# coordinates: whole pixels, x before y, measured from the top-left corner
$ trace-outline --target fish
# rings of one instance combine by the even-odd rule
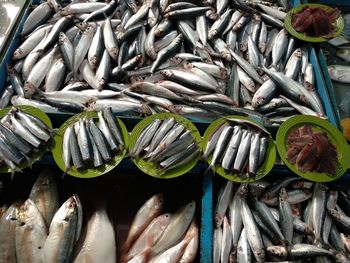
[[[20,208],[18,213],[17,220],[16,233],[15,235],[16,253],[17,262],[40,262],[42,258],[44,251],[44,247],[48,232],[46,224],[40,212],[34,202],[29,199],[27,199]]]
[[[186,231],[190,225],[194,216],[196,208],[196,201],[191,201],[178,210],[176,214],[172,218],[168,226],[165,230],[162,235],[156,243],[151,249],[151,255],[159,254],[172,246],[176,244]],[[187,245],[187,243],[184,244]]]
[[[43,262],[70,262],[73,256],[73,252],[74,246],[79,238],[81,233],[82,223],[82,210],[80,201],[78,196],[74,195],[66,200],[63,204],[58,210],[55,214],[50,225],[49,233],[43,247],[42,258]]]
[[[307,258],[318,261],[317,257],[338,258],[344,260],[348,252],[349,216],[345,214],[338,204],[341,196],[345,205],[348,200],[347,194],[330,185],[316,184],[296,177],[289,176],[276,181],[271,180],[249,184],[241,184],[234,188],[229,210],[224,215],[230,219],[233,237],[238,235],[238,240],[233,242],[230,257],[231,261],[248,262],[252,261],[252,257],[261,256],[261,254],[257,254],[259,246],[265,253],[269,260],[279,261],[288,260],[298,260],[303,261]],[[220,262],[222,247],[223,226],[216,228],[214,223],[213,241],[213,261]],[[289,204],[286,193],[302,189],[310,192],[311,196],[295,205]],[[262,199],[272,194],[274,196],[279,194],[280,203],[278,208],[273,207],[277,204],[264,204]],[[299,133],[307,134],[312,131],[306,127],[300,127]],[[240,217],[234,212],[237,206],[241,211]],[[243,224],[243,231],[246,231],[246,227],[249,222],[249,231],[242,233],[241,221]],[[242,218],[250,212],[253,217]],[[326,210],[326,215],[322,217],[322,210]],[[321,224],[321,233],[317,234],[319,230],[319,224]],[[257,183],[261,189],[256,192]],[[220,197],[222,190],[217,193]],[[256,249],[254,254],[253,245]],[[314,210],[314,206],[319,208]],[[305,184],[306,188],[302,188]]]
[[[137,140],[131,153],[132,158],[143,158],[155,163],[158,167],[160,174],[163,174],[169,170],[175,169],[191,161],[198,156],[200,150],[189,129],[185,127],[182,123],[176,121],[172,118],[168,118],[164,120],[156,119],[146,127],[146,129],[142,132]],[[170,131],[171,125],[173,127]]]
[[[52,0],[48,3],[40,4],[30,12],[20,36],[25,36],[13,54],[7,73],[10,81],[6,81],[6,85],[11,84],[15,92],[11,96],[17,105],[35,105],[47,112],[79,112],[89,109],[100,110],[110,106],[113,113],[130,117],[136,114],[151,115],[157,112],[173,112],[196,119],[211,121],[219,116],[235,114],[253,116],[263,120],[263,124],[267,127],[272,125],[268,118],[274,118],[274,125],[278,126],[285,117],[282,113],[277,112],[275,117],[265,116],[268,112],[260,112],[259,108],[269,104],[273,99],[277,99],[282,88],[272,80],[268,80],[261,70],[264,66],[272,68],[294,80],[300,75],[313,87],[313,65],[306,68],[309,63],[309,53],[304,43],[298,43],[282,29],[287,10],[288,4],[282,0],[272,4],[265,1],[247,1],[237,0],[232,3],[226,0],[214,1],[210,0],[201,4],[189,2],[173,3],[167,0],[163,0],[158,5],[153,2],[140,4],[133,0],[126,3],[117,1],[103,2],[84,2],[72,3]],[[300,114],[325,116],[324,107],[316,89],[301,92],[300,87],[293,82],[298,88],[297,92],[285,88],[284,92],[288,93],[291,104]],[[113,99],[103,94],[84,96],[93,89],[100,92],[110,90],[120,92],[123,98]],[[85,90],[75,90],[76,93],[65,93],[73,86],[82,81]],[[303,54],[295,60],[291,59],[298,49]],[[240,87],[237,77],[239,71],[239,79],[248,90]],[[6,103],[11,95],[6,92]],[[199,100],[204,103],[193,104]],[[161,86],[164,81],[167,87]]]
[[[343,48],[336,51],[336,56],[348,62],[349,62],[350,49],[349,48],[345,48],[343,49]]]
[[[231,198],[233,188],[233,184],[231,181],[227,181],[226,185],[223,188],[219,197],[217,201],[217,204],[215,209],[215,213],[214,217],[215,225],[217,228],[220,227],[224,219],[226,212],[227,209],[229,205],[229,202]]]
[[[147,227],[137,239],[130,249],[126,255],[121,255],[121,260],[122,262],[130,260],[135,257],[139,254],[151,247],[156,243],[166,228],[169,224],[172,217],[172,215],[168,213],[159,216],[153,219]]]
[[[241,212],[243,224],[245,229],[249,229],[250,230],[246,232],[248,242],[252,250],[254,256],[258,263],[259,262],[265,262],[265,251],[264,249],[261,235],[257,225],[253,217],[252,213],[247,204],[246,200],[242,200],[242,205]]]
[[[80,262],[92,261],[93,262],[116,262],[117,256],[116,251],[115,234],[114,229],[112,223],[108,217],[107,212],[105,207],[101,206],[102,207],[97,207],[88,222],[86,228],[86,235],[83,241],[80,249],[77,253],[73,261],[77,263]]]
[[[0,260],[3,262],[17,262],[16,255],[16,245],[15,241],[16,233],[17,220],[19,212],[20,207],[20,203],[13,203],[5,212],[0,219],[0,256]]]
[[[329,65],[328,67],[327,65],[329,75],[331,79],[342,83],[350,83],[350,77],[349,72],[350,68],[349,66],[339,65]]]
[[[53,171],[48,168],[42,170],[32,187],[31,191],[29,195],[29,199],[33,201],[44,220],[47,228],[49,227],[54,216],[59,207],[59,199],[57,185],[55,180]]]
[[[153,219],[160,215],[162,209],[164,204],[164,198],[162,192],[153,196],[145,202],[145,204],[139,209],[134,218],[130,226],[127,237],[121,248],[121,255],[125,254],[129,250],[133,243],[150,223]]]

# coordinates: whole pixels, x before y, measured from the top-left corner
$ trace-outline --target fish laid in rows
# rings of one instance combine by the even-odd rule
[[[242,0],[231,2],[226,0],[206,1],[200,3],[165,1],[138,1],[124,2],[112,0],[108,2],[91,2],[83,1],[59,5],[56,1],[47,1],[37,6],[28,16],[21,34],[22,40],[8,68],[8,81],[0,101],[0,105],[33,105],[48,112],[79,112],[89,109],[99,110],[109,106],[116,115],[149,115],[160,112],[171,112],[183,115],[193,120],[209,122],[221,115],[242,115],[254,118],[267,126],[278,125],[294,114],[304,114],[325,117],[324,107],[315,88],[313,67],[309,62],[309,53],[307,48],[297,43],[283,27],[283,21],[289,8],[288,1],[254,1]],[[313,83],[307,85],[311,78]]]
[[[290,132],[287,138],[287,143],[288,149],[286,155],[286,159],[291,163],[296,165],[297,169],[303,172],[311,171],[333,175],[336,173],[336,166],[338,162],[338,155],[335,147],[330,141],[326,133],[322,132],[313,131],[313,127],[309,125],[305,125],[302,127],[297,128]]]
[[[285,177],[272,183],[261,181],[248,184],[235,185],[229,181],[223,184],[218,193],[214,217],[213,250],[213,262],[240,262],[244,263],[253,262],[298,262],[349,262],[350,258],[349,240],[350,230],[350,216],[349,212],[350,198],[347,192],[335,190],[323,184],[310,182],[298,177]]]
[[[12,172],[13,173],[21,170],[17,167],[26,161],[31,165],[31,155],[47,147],[51,138],[51,133],[50,129],[46,124],[36,117],[17,108],[12,107],[9,111],[0,121],[0,161],[2,165],[7,165]]]
[[[190,162],[200,154],[200,149],[192,134],[191,130],[185,127],[185,125],[177,121],[173,118],[169,118],[162,120],[156,119],[145,128],[139,136],[131,152],[132,158],[141,158],[154,163],[159,167],[159,173],[162,174],[167,171],[180,167]]]
[[[198,229],[194,218],[196,207],[195,201],[192,201],[182,207],[173,214],[163,213],[163,207],[164,203],[162,194],[158,194],[153,196],[140,208],[131,224],[127,237],[121,248],[120,255],[120,262],[159,262],[188,263],[193,262],[196,257],[198,249],[199,235]]]
[[[207,159],[211,156],[209,169],[214,169],[218,166],[233,174],[237,174],[243,178],[254,178],[257,174],[259,167],[265,162],[269,139],[269,134],[254,123],[242,120],[229,118],[225,118],[225,122],[214,131],[207,143],[203,156]]]
[[[115,155],[125,148],[125,143],[119,125],[110,108],[105,108],[98,112],[98,122],[92,118],[84,117],[66,128],[63,137],[62,150],[64,163],[66,168],[65,172],[69,171],[73,166],[77,169],[84,169],[88,167],[99,167],[111,161]]]

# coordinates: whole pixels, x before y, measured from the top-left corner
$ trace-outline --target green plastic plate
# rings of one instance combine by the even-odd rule
[[[349,166],[350,162],[350,149],[345,139],[339,130],[336,129],[332,124],[325,120],[312,116],[299,115],[289,119],[281,125],[277,133],[276,142],[278,151],[281,158],[288,168],[292,170],[296,174],[309,180],[317,182],[327,182],[335,180],[342,176],[346,171]],[[291,163],[286,159],[287,147],[286,143],[288,134],[297,128],[301,127],[306,124],[312,125],[314,131],[321,131],[326,132],[327,135],[332,144],[335,145],[338,155],[338,161],[336,169],[336,174],[332,175],[324,173],[310,172],[306,172],[304,173],[298,170],[295,165]]]
[[[123,122],[118,118],[116,118],[120,127],[123,138],[127,148],[115,155],[115,157],[111,161],[98,168],[77,169],[73,166],[71,170],[66,173],[74,177],[83,178],[92,178],[100,176],[112,170],[121,162],[125,155],[127,150],[129,139],[128,132]],[[55,161],[62,171],[65,171],[65,166],[63,158],[62,146],[64,133],[67,128],[84,117],[89,117],[98,120],[97,112],[93,111],[88,111],[90,112],[85,112],[75,115],[69,119],[64,123],[62,125],[57,132],[54,138],[54,142],[53,149],[52,153]]]
[[[301,11],[305,6],[318,7],[319,7],[327,11],[333,9],[332,7],[325,5],[313,3],[311,4],[302,4],[290,10],[287,14],[285,18],[284,23],[286,29],[290,34],[299,39],[304,41],[311,42],[325,42],[340,35],[342,32],[344,28],[344,20],[342,16],[339,16],[335,23],[335,32],[331,36],[330,38],[316,37],[311,37],[307,36],[303,33],[300,33],[295,30],[292,24],[292,16],[293,14],[301,12]]]
[[[137,140],[144,129],[149,125],[156,119],[165,120],[163,119],[174,118],[178,122],[185,126],[189,130],[191,131],[193,137],[197,143],[200,149],[200,152],[196,158],[181,167],[174,169],[166,171],[164,174],[160,174],[159,169],[155,163],[149,162],[141,158],[133,158],[133,161],[140,170],[147,174],[157,178],[168,179],[178,177],[186,173],[192,169],[196,164],[200,157],[202,141],[200,134],[195,125],[187,119],[179,115],[171,113],[160,113],[148,117],[139,122],[134,128],[130,136],[129,152],[131,152]]]
[[[220,166],[216,166],[215,169],[216,173],[225,178],[232,181],[242,183],[250,183],[259,180],[268,174],[272,169],[275,163],[276,159],[276,148],[274,144],[273,140],[271,136],[269,136],[269,141],[265,160],[263,164],[259,168],[257,174],[255,178],[242,178],[237,174],[232,172],[228,172]],[[209,139],[216,130],[222,125],[226,122],[225,118],[237,119],[246,120],[253,122],[263,130],[266,131],[265,129],[256,122],[246,117],[240,116],[227,116],[216,120],[210,125],[205,132],[203,139],[203,149],[205,149]],[[210,164],[212,160],[212,155],[210,155],[208,159],[208,164]]]
[[[36,117],[46,124],[50,129],[52,128],[52,124],[49,117],[42,111],[34,107],[30,106],[16,106],[16,108],[18,108],[24,112]],[[40,160],[41,158],[48,149],[50,147],[40,147],[39,151],[31,154],[30,157],[32,164]],[[0,110],[0,118],[4,117],[9,111],[12,107],[12,106]],[[0,173],[7,173],[11,172],[10,168],[6,165],[4,165],[0,167]],[[29,167],[30,164],[25,160],[17,166],[19,169],[23,169]],[[50,141],[47,143],[50,144]]]

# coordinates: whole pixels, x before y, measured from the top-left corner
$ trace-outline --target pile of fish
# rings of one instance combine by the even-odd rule
[[[162,194],[156,194],[149,199],[137,212],[130,227],[127,237],[121,248],[120,262],[123,263],[127,262],[132,263],[141,262],[164,263],[162,262],[175,263],[188,263],[193,262],[197,254],[199,238],[198,228],[194,218],[196,207],[195,201],[192,201],[182,207],[173,214],[167,213],[162,214],[164,203]]]
[[[234,185],[229,181],[223,185],[219,192],[214,217],[214,239],[213,262],[274,262],[288,261],[286,262],[350,262],[350,213],[350,198],[348,192],[335,190],[323,184],[306,181],[298,177],[285,177],[272,183],[261,181],[249,184]]]
[[[71,197],[59,208],[59,199],[57,187],[54,176],[51,170],[44,170],[38,177],[33,186],[28,199],[23,203],[16,202],[6,209],[0,220],[0,262],[59,262],[63,259],[69,260],[71,258],[74,244],[79,239],[82,221],[82,216],[79,198],[76,195]]]
[[[331,175],[336,175],[336,166],[338,162],[338,156],[336,148],[330,141],[327,134],[324,132],[317,131],[313,131],[312,126],[306,124],[303,126],[295,129],[289,133],[287,138],[287,142],[288,149],[286,155],[286,159],[293,164],[295,164],[298,170],[303,171],[301,172],[313,171],[321,173],[327,173]]]
[[[161,174],[169,170],[178,168],[188,163],[200,155],[200,148],[194,138],[191,131],[173,118],[168,118],[163,120],[156,119],[143,130],[136,142],[131,153],[132,158],[139,158],[141,153],[141,157],[151,162],[154,162],[158,167]]]
[[[98,123],[96,124],[94,119],[86,117],[82,118],[66,128],[63,137],[62,150],[64,163],[66,168],[65,172],[69,171],[72,167],[72,165],[77,169],[84,169],[88,167],[99,167],[111,161],[121,150],[125,149],[125,144],[120,127],[110,108],[105,108],[101,111],[97,112],[98,116]]]
[[[299,113],[324,117],[324,109],[316,90],[313,68],[308,62],[308,51],[306,47],[298,47],[296,42],[283,27],[283,21],[289,6],[286,0],[275,1],[221,0],[195,3],[191,1],[173,2],[168,0],[154,1],[145,1],[75,2],[62,6],[55,0],[49,0],[36,7],[29,15],[23,27],[22,42],[13,55],[13,60],[8,68],[9,85],[2,96],[7,98],[12,94],[17,94],[10,99],[13,105],[33,105],[46,111],[82,111],[88,108],[99,110],[104,107],[111,107],[114,113],[131,115],[161,112],[172,112],[184,115],[193,120],[211,120],[223,115],[242,115],[256,118],[267,126],[279,124],[292,115]]]
[[[24,203],[16,202],[7,208],[6,206],[1,207],[1,211],[4,210],[3,214],[0,213],[0,262],[41,262],[45,263],[60,262],[73,262],[77,263],[92,262],[96,262],[115,263],[117,258],[114,227],[108,216],[104,205],[96,206],[92,214],[87,221],[87,225],[83,227],[83,221],[82,206],[77,195],[74,195],[69,198],[60,206],[59,196],[54,173],[51,169],[44,169],[39,175],[32,188],[28,199]]]
[[[227,171],[237,174],[242,178],[254,178],[257,174],[258,169],[264,162],[267,151],[269,138],[270,134],[252,122],[238,119],[226,118],[224,123],[216,129],[208,140],[203,156],[206,160],[210,156],[212,156],[209,168],[213,169],[218,165]]]
[[[48,146],[48,143],[51,138],[51,133],[50,129],[46,124],[36,117],[17,108],[12,107],[6,115],[0,120],[0,159],[1,165],[7,165],[12,172],[13,173],[21,170],[17,167],[26,160],[31,164],[31,160],[30,155]]]

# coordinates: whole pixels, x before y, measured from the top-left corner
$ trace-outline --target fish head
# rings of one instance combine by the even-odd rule
[[[33,98],[32,97],[37,91],[37,90],[31,83],[27,81],[26,83],[25,81],[24,88],[24,97],[27,99]]]
[[[53,221],[58,221],[62,223],[68,223],[77,218],[78,214],[78,206],[80,203],[74,195],[67,200],[65,202],[59,209],[56,213],[53,219]]]
[[[239,190],[237,190],[240,196],[242,197],[246,197],[246,196],[248,192],[248,184],[241,184],[238,189]]]
[[[214,223],[216,228],[219,228],[221,226],[224,219],[224,216],[222,214],[216,213],[215,213],[214,218]]]
[[[335,70],[335,66],[331,65],[327,67],[329,75],[332,76],[334,75]]]
[[[281,258],[287,256],[287,252],[288,253],[286,248],[282,246],[271,246],[266,248],[267,253],[273,256],[275,256]]]
[[[161,215],[155,220],[158,220],[160,226],[163,231],[164,231],[170,222],[172,217],[172,214],[168,213],[166,213]]]
[[[330,214],[339,221],[341,220],[341,215],[337,210],[333,209],[329,209]]]
[[[60,12],[61,16],[67,16],[70,12],[70,8],[71,7],[67,6],[63,8],[62,8]]]
[[[88,23],[84,22],[78,22],[80,23],[76,23],[75,26],[79,28],[81,31],[85,31],[88,27]]]
[[[184,217],[189,220],[192,220],[193,217],[196,209],[196,203],[193,199],[192,201],[185,205],[180,211],[182,210],[183,214],[184,212]]]
[[[280,191],[279,195],[279,199],[280,201],[284,201],[287,200],[288,196],[287,192],[285,188],[281,188]]]
[[[220,70],[220,77],[224,79],[227,79],[229,75],[228,76],[228,72],[227,69],[223,68],[220,68],[219,72]]]
[[[15,202],[4,212],[3,217],[6,220],[13,220],[11,221],[17,220],[19,215],[19,211],[21,204],[17,202]]]
[[[296,57],[301,58],[302,56],[302,52],[301,48],[297,48],[293,53],[292,55]]]
[[[19,49],[16,49],[13,55],[13,60],[19,59],[22,55],[23,54],[23,50],[21,48],[17,48]]]
[[[149,209],[156,210],[161,210],[163,208],[164,204],[164,195],[163,193],[159,193],[153,196],[147,201],[146,205]]]
[[[350,54],[350,49],[341,49],[337,51],[336,54],[338,57],[345,58],[349,58]]]
[[[40,213],[37,207],[33,201],[29,199],[27,199],[20,208],[18,212],[18,217],[17,219],[20,225],[24,225],[27,222],[35,219],[38,215]]]

